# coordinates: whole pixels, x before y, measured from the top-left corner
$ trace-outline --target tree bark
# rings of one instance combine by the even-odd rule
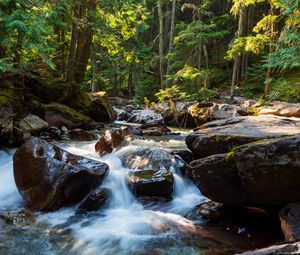
[[[241,57],[240,55],[236,55],[234,59],[233,73],[232,77],[231,88],[230,97],[232,101],[234,98],[234,94],[235,86],[240,82],[241,64]],[[239,21],[237,34],[237,38],[241,37],[244,33],[245,15],[245,8],[243,7],[242,6],[239,12]]]
[[[160,81],[161,89],[164,89],[164,34],[163,19],[163,15],[162,0],[157,0],[158,15],[159,21],[159,65]]]
[[[169,43],[168,54],[171,54],[173,50],[174,33],[175,29],[176,11],[176,0],[172,0],[172,6],[171,19],[170,30]],[[168,59],[167,66],[167,75],[171,74],[170,73],[170,59]]]

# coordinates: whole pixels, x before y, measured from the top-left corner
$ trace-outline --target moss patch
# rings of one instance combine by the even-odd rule
[[[87,116],[78,112],[72,108],[69,107],[58,103],[54,103],[50,104],[44,105],[45,110],[49,111],[53,111],[58,113],[62,115],[62,116],[76,124],[79,123],[86,123],[90,121],[90,118]]]
[[[234,151],[230,151],[232,152],[227,153],[225,160],[227,162],[233,159],[235,154]]]
[[[0,88],[0,108],[8,106],[12,106],[14,109],[14,110],[18,112],[22,110],[22,106],[17,95],[13,89],[9,88]]]
[[[80,91],[72,100],[67,103],[70,106],[75,109],[85,112],[90,106],[92,102],[92,100],[90,96],[87,92],[83,91]]]

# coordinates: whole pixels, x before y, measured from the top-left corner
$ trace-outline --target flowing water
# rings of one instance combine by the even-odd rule
[[[184,141],[185,135],[160,137],[159,139],[135,140],[127,147],[100,158],[94,151],[95,142],[82,142],[58,143],[58,145],[71,153],[103,161],[109,165],[110,169],[109,175],[105,179],[102,186],[108,188],[112,191],[108,208],[103,208],[96,212],[84,214],[78,214],[75,207],[62,209],[53,213],[42,213],[36,215],[36,223],[26,226],[20,226],[6,223],[0,219],[0,254],[40,254],[83,255],[162,254],[177,254],[184,255],[203,254],[210,247],[222,247],[222,252],[213,252],[208,254],[232,254],[226,252],[225,245],[212,240],[211,233],[200,227],[202,220],[196,222],[185,217],[196,205],[205,200],[197,188],[192,183],[177,172],[175,166],[170,169],[173,173],[175,182],[173,198],[171,202],[142,204],[132,195],[127,186],[125,180],[129,169],[123,167],[120,159],[121,155],[129,151],[134,151],[146,148],[181,149],[186,148]],[[0,212],[7,212],[17,211],[23,208],[22,200],[15,186],[13,175],[12,162],[13,151],[0,151]]]

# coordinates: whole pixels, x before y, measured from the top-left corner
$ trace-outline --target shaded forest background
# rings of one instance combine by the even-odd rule
[[[111,95],[129,98],[133,98],[138,102],[148,102],[166,98],[170,95],[175,98],[198,100],[212,96],[221,91],[225,91],[232,96],[235,94],[247,97],[261,97],[267,100],[281,99],[293,102],[300,102],[300,4],[298,0],[197,0],[193,1],[165,0],[126,0],[122,1],[114,0],[2,0],[0,4],[0,83],[2,88],[35,89],[44,100],[64,102],[75,98],[83,91],[89,92],[108,91]]]

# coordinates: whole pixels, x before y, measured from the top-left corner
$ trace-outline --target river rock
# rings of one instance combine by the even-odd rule
[[[286,241],[292,241],[299,240],[300,238],[300,203],[291,203],[282,209],[279,214],[281,223],[281,227],[285,237]]]
[[[293,242],[295,243],[290,243],[275,245],[271,246],[267,248],[259,249],[254,251],[250,251],[240,254],[241,255],[281,255],[296,254],[294,255],[300,254],[300,242]]]
[[[163,123],[163,118],[161,114],[157,113],[153,110],[134,110],[130,112],[132,116],[129,118],[128,122],[133,123],[143,124],[147,123],[158,122]]]
[[[43,120],[37,116],[33,115],[28,115],[28,116],[21,120],[19,124],[20,128],[24,129],[25,130],[29,133],[33,135],[38,133],[48,128],[48,123]]]
[[[143,171],[133,171],[128,174],[127,180],[129,187],[133,194],[137,196],[145,196],[170,197],[173,191],[173,174],[165,170],[154,171],[152,170],[145,170]]]
[[[79,202],[89,194],[93,190],[100,185],[108,171],[108,165],[100,162],[71,154],[63,150],[56,146],[38,138],[33,137],[17,150],[13,159],[15,181],[18,189],[24,200],[27,207],[33,210],[46,211],[53,211],[62,207],[74,205]]]
[[[238,170],[235,163],[233,159],[228,160],[226,154],[217,154],[219,155],[214,155],[198,160],[192,162],[187,170],[187,173],[205,196],[215,201],[220,202],[225,204],[240,205],[246,205],[247,201],[247,197],[239,175]]]
[[[295,117],[300,118],[300,103],[291,103],[275,101],[268,106],[258,108],[258,113],[261,114],[265,114],[263,115],[269,114],[286,117]]]
[[[300,133],[300,119],[292,118],[286,118],[269,115],[264,115],[260,116],[254,116],[238,117],[215,121],[205,124],[189,135],[186,139],[186,143],[188,147],[193,153],[195,158],[203,158],[212,155],[226,153],[235,147],[252,142],[264,139],[275,138],[293,135]]]
[[[176,150],[172,150],[171,153],[172,155],[176,155],[180,157],[184,162],[188,164],[192,162],[194,160],[192,152],[188,150],[182,150],[178,149]]]
[[[142,135],[147,136],[161,136],[167,134],[172,134],[170,129],[165,125],[163,123],[157,122],[150,122],[152,123],[147,123],[140,126],[140,128],[142,131]]]
[[[131,118],[131,114],[125,110],[116,108],[113,109],[116,111],[117,115],[117,120],[122,121],[127,121]]]
[[[70,130],[69,133],[68,133],[71,140],[82,141],[90,141],[97,140],[97,135],[81,129],[72,129],[74,130]]]
[[[209,198],[214,201],[233,205],[261,207],[278,206],[283,206],[300,200],[300,135],[290,137],[274,139],[245,145],[227,154],[215,155],[195,161],[191,163],[188,172],[191,177],[203,193]]]
[[[81,211],[96,211],[108,204],[110,192],[110,190],[106,188],[100,188],[100,189],[96,191],[92,191],[88,196],[87,198],[83,200],[83,202],[79,205],[78,209]]]
[[[176,156],[172,155],[168,152],[162,149],[156,148],[149,148],[147,149],[143,149],[135,151],[127,151],[120,156],[123,166],[131,169],[146,170],[165,170],[169,171],[174,170],[180,172],[184,171],[186,167],[185,162],[180,158]]]
[[[119,148],[123,146],[127,145],[128,142],[125,140],[123,136],[116,131],[106,131],[100,138],[98,142],[96,143],[95,148],[96,152],[97,152],[101,155],[103,155],[107,153],[111,153],[113,150],[114,149]]]
[[[23,227],[26,226],[34,224],[36,221],[34,214],[31,211],[27,210],[23,210],[18,212],[6,213],[4,214],[0,213],[0,219],[2,219],[8,224],[12,224]]]

